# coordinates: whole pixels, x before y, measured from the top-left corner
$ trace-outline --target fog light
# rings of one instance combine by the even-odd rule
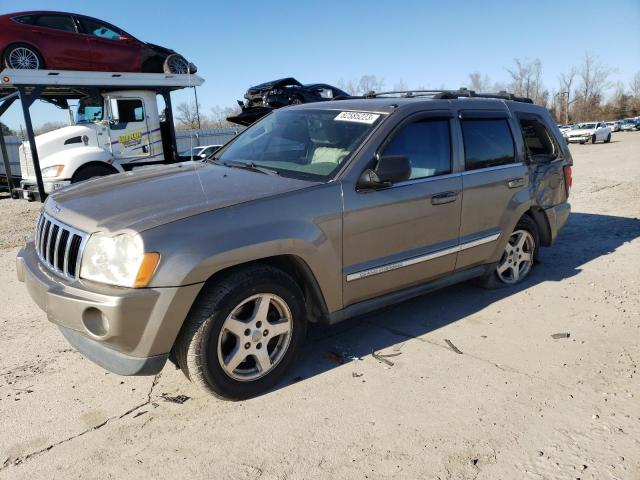
[[[101,311],[94,307],[90,307],[83,312],[82,321],[87,331],[94,336],[99,337],[104,337],[108,333],[109,327],[109,323],[107,318]]]

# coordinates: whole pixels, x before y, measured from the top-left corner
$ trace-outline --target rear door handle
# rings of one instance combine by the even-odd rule
[[[509,188],[516,188],[524,186],[526,182],[525,183],[525,178],[521,177],[520,178],[516,178],[512,179],[507,182]]]
[[[431,198],[431,203],[434,205],[440,205],[453,202],[457,199],[459,193],[452,191],[448,191],[450,192],[445,192],[433,195]]]

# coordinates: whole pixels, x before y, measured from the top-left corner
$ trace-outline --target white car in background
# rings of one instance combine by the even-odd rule
[[[605,122],[585,122],[573,126],[566,136],[568,142],[583,144],[589,142],[594,143],[601,141],[605,143],[609,143],[611,138],[611,129]]]
[[[640,120],[639,120],[635,118],[625,118],[621,123],[621,131],[631,131],[640,129]]]
[[[190,157],[194,159],[204,159],[208,157],[223,146],[219,144],[214,145],[210,145],[200,146],[194,147],[189,150],[180,153],[180,157]]]
[[[610,127],[612,132],[616,132],[620,131],[621,126],[621,122],[619,121],[613,121],[609,122],[606,122],[606,125]]]
[[[560,124],[562,125],[558,125],[558,127],[562,135],[566,138],[569,132],[573,126],[572,124]]]

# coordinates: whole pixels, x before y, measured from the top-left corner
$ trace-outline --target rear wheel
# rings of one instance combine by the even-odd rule
[[[16,69],[40,69],[44,68],[44,63],[41,56],[33,47],[22,44],[16,44],[7,48],[3,57],[4,64],[7,68]]]
[[[605,143],[610,143],[611,139],[611,134],[609,133],[605,141]]]
[[[93,178],[98,177],[109,175],[115,172],[108,167],[99,165],[91,165],[80,168],[73,176],[71,182],[73,184],[82,181],[88,180]]]
[[[512,233],[506,245],[500,260],[494,271],[480,279],[480,285],[486,288],[499,288],[519,283],[526,278],[532,269],[537,258],[539,242],[539,235],[536,223],[530,217],[525,215],[519,221],[516,227]]]
[[[219,397],[231,399],[245,399],[263,392],[274,385],[282,378],[293,363],[302,345],[306,331],[306,324],[303,294],[296,282],[286,272],[267,266],[257,266],[239,270],[205,287],[185,322],[174,349],[175,356],[178,364],[188,378],[204,389]]]

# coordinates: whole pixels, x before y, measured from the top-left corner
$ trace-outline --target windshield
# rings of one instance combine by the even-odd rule
[[[593,129],[595,128],[595,124],[591,123],[587,123],[585,124],[579,124],[575,126],[574,125],[574,129]]]
[[[104,102],[103,98],[99,96],[100,97],[85,97],[80,100],[76,111],[75,120],[76,123],[88,123],[98,121],[103,119],[103,108]]]
[[[329,180],[346,161],[381,120],[383,114],[367,112],[342,112],[334,110],[306,110],[282,110],[274,112],[249,128],[227,147],[216,159],[224,163],[247,163],[277,171],[283,175],[301,178],[309,178],[320,181]]]

